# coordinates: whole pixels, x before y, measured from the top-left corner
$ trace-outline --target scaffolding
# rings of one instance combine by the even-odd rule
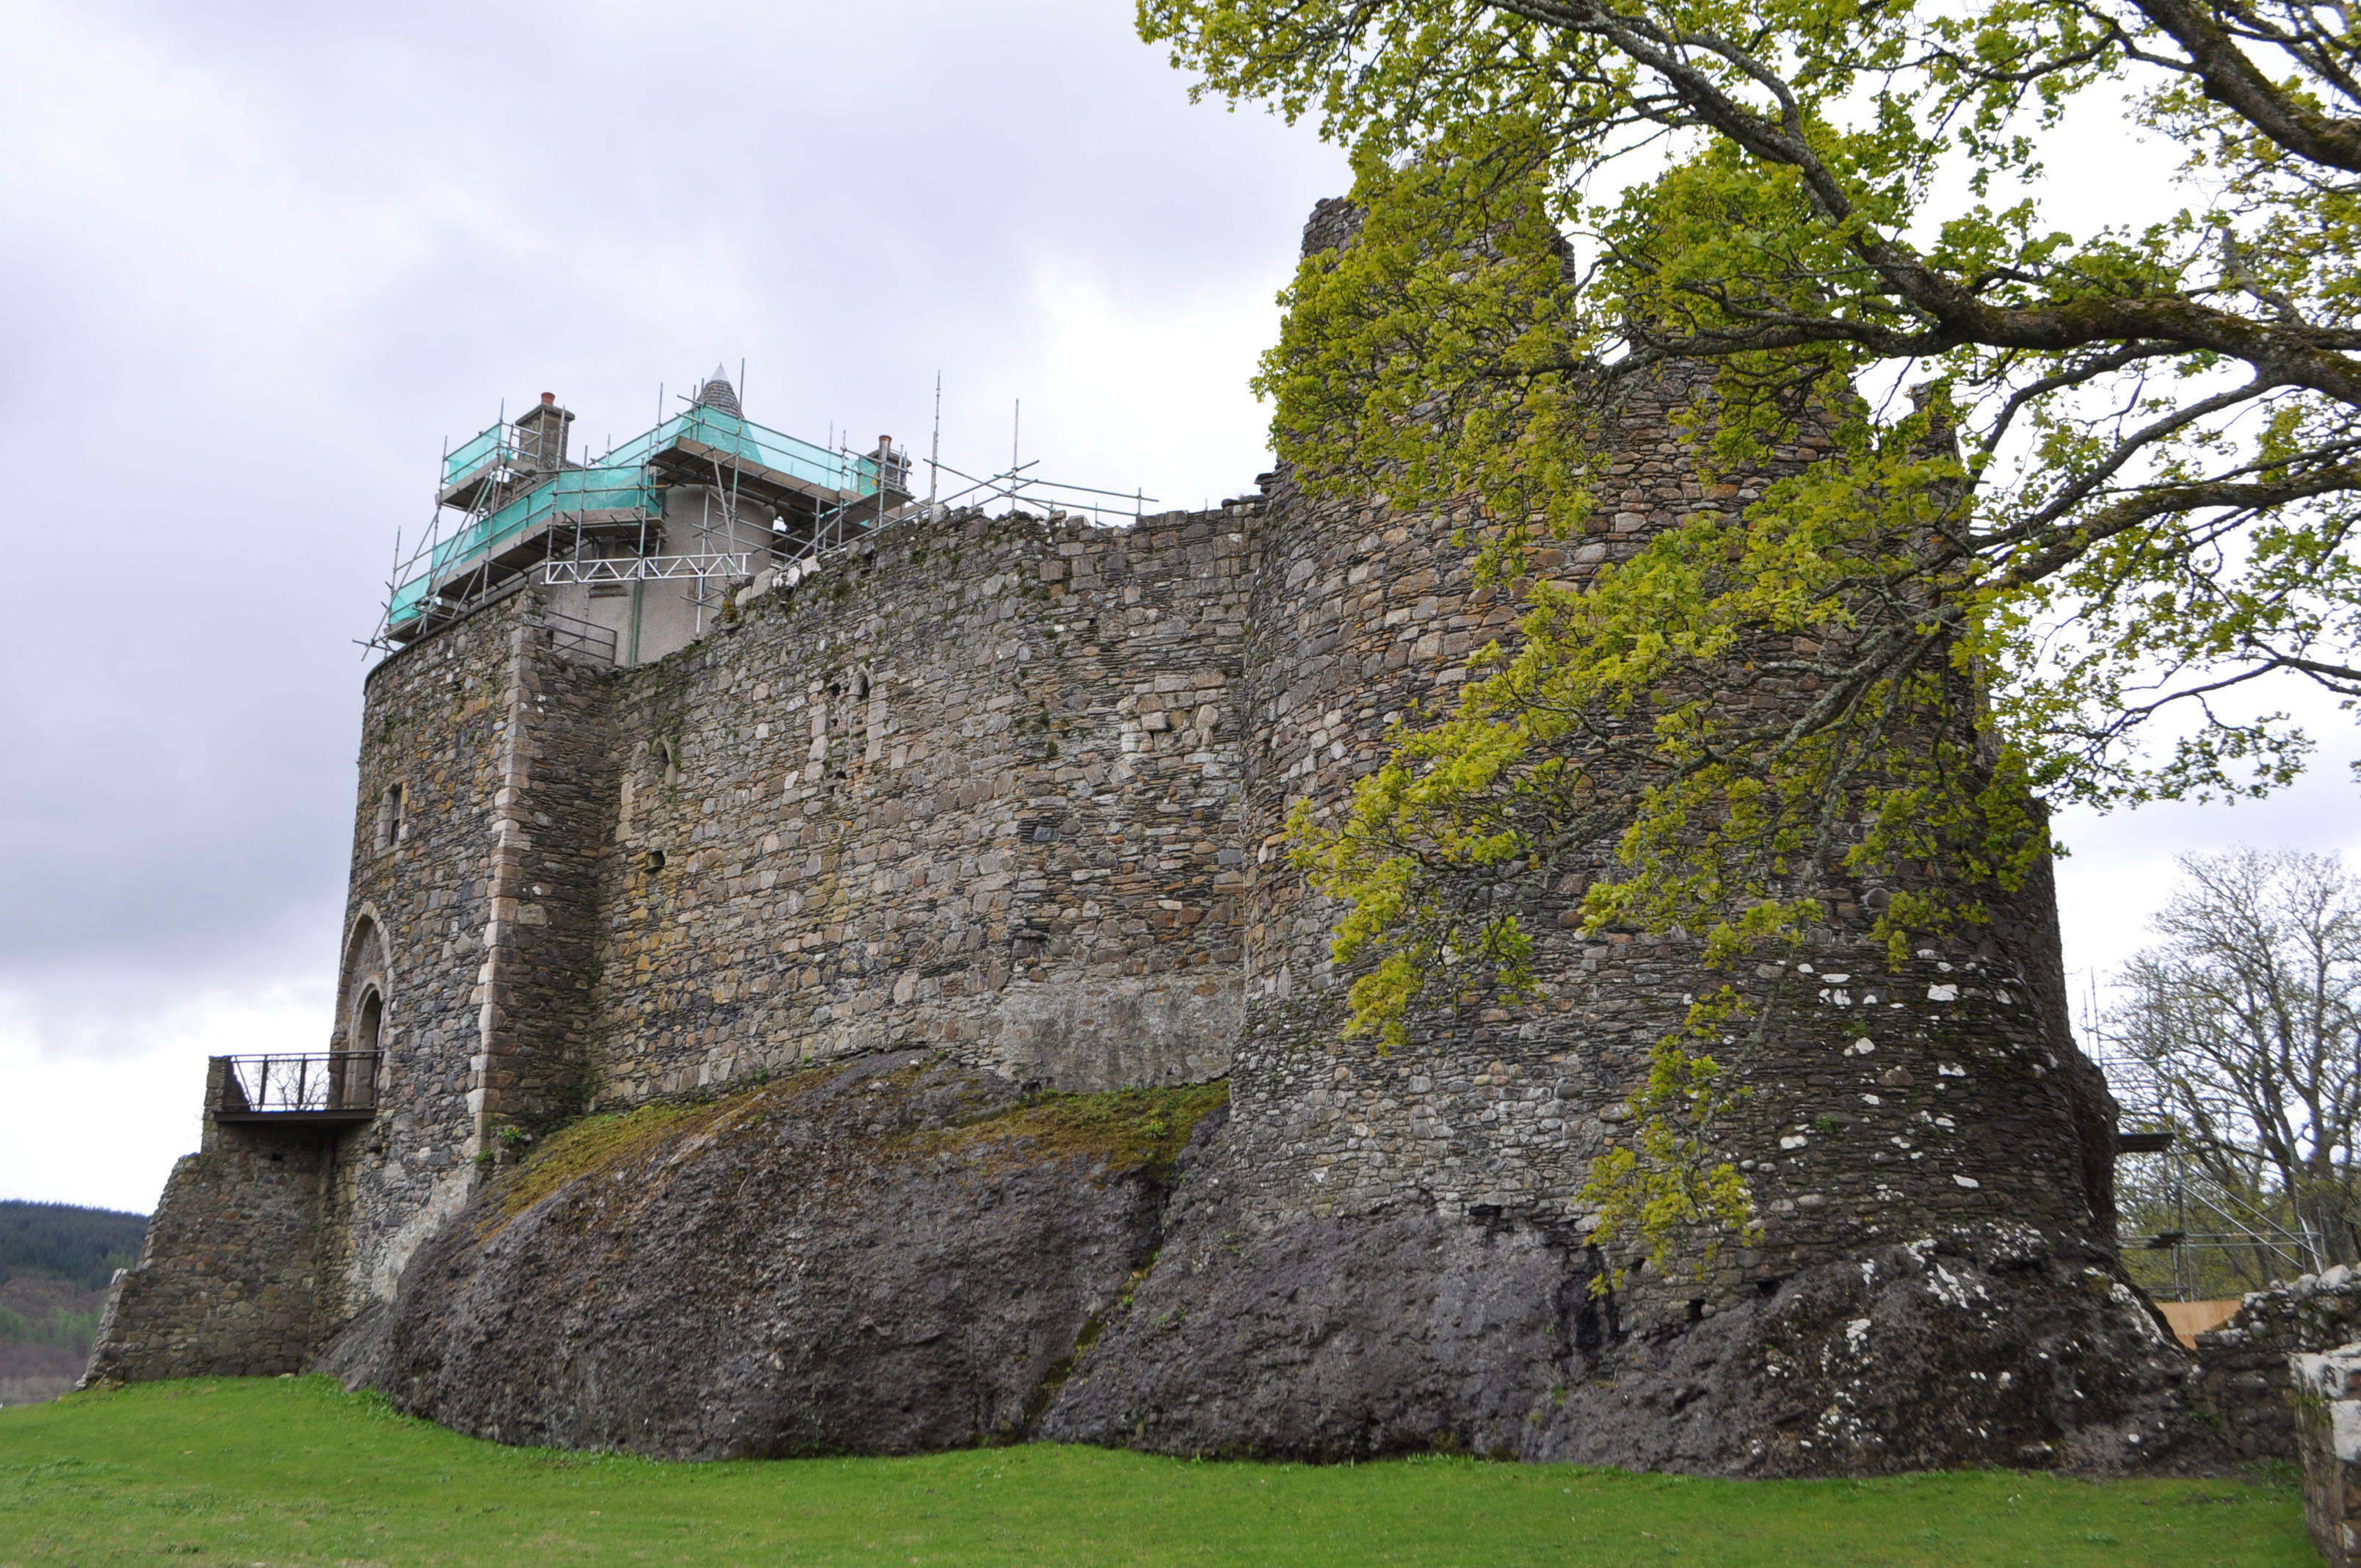
[[[2123,1237],[2125,1251],[2168,1255],[2171,1295],[2181,1301],[2197,1299],[2202,1255],[2209,1253],[2249,1264],[2257,1280],[2292,1277],[2330,1265],[2320,1237],[2292,1226],[2219,1182],[2203,1178],[2165,1084],[2151,1064],[2105,1036],[2094,993],[2086,1000],[2082,1033],[2121,1109],[2117,1149],[2118,1190],[2136,1191],[2148,1207],[2169,1212],[2170,1221],[2147,1234]],[[2213,1226],[2192,1229],[2192,1215],[2212,1218]]]
[[[1005,505],[1009,513],[1126,524],[1140,521],[1156,498],[1043,478],[1012,449],[1008,468],[979,477],[941,461],[939,377],[926,500],[915,499],[912,459],[884,438],[869,453],[809,443],[746,420],[740,405],[745,370],[733,387],[718,367],[684,409],[666,416],[662,389],[655,424],[594,458],[570,459],[562,449],[572,416],[548,400],[513,422],[505,415],[444,455],[431,525],[406,553],[398,540],[383,614],[368,645],[392,652],[528,584],[600,587],[684,581],[700,635],[721,596],[768,566],[793,582],[833,553],[885,527],[959,508]],[[552,615],[553,633],[579,653],[614,659],[615,635],[587,622]],[[692,486],[699,498],[693,516],[675,507],[670,521],[687,528],[686,548],[664,553],[669,494]],[[759,529],[741,525],[751,509],[769,515]]]
[[[771,514],[769,554],[796,559],[885,521],[909,501],[910,461],[887,441],[867,454],[824,448],[745,419],[734,390],[717,370],[689,407],[595,458],[569,458],[562,448],[571,415],[547,403],[513,422],[505,415],[444,455],[434,515],[423,535],[405,552],[399,540],[382,615],[368,644],[391,651],[462,617],[529,577],[549,583],[628,583],[687,579],[700,630],[719,589],[756,569],[750,551],[719,547],[715,536],[739,543],[741,509],[751,500]],[[691,550],[663,554],[667,491],[684,485],[700,491]]]

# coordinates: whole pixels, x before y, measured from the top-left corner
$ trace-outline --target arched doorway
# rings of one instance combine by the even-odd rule
[[[382,994],[373,983],[365,987],[353,1014],[346,1037],[348,1043],[335,1080],[335,1105],[341,1108],[372,1105],[381,1043],[384,1006]]]

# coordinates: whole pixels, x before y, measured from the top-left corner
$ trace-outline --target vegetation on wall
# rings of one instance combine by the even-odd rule
[[[1199,1121],[1228,1102],[1226,1080],[1209,1083],[1082,1093],[1039,1092],[981,1114],[933,1125],[912,1125],[881,1135],[910,1157],[958,1152],[1020,1159],[1027,1163],[1081,1156],[1101,1158],[1114,1170],[1139,1170],[1159,1180],[1169,1175]],[[841,1078],[842,1063],[825,1063],[771,1079],[767,1074],[720,1092],[657,1102],[630,1111],[585,1116],[539,1142],[530,1157],[504,1174],[478,1226],[482,1234],[496,1230],[559,1190],[589,1175],[653,1162],[668,1148],[734,1128],[768,1126],[765,1116]],[[905,1086],[922,1076],[929,1064],[906,1069],[886,1081]]]
[[[2361,577],[2352,551],[2361,415],[2361,34],[2345,14],[2283,0],[1981,0],[1940,8],[1804,0],[1139,0],[1139,29],[1213,96],[1308,120],[1353,155],[1356,231],[1302,264],[1262,376],[1279,451],[1312,491],[1378,493],[1400,509],[1473,509],[1488,574],[1524,596],[1516,651],[1492,658],[1452,713],[1417,719],[1339,819],[1298,818],[1298,845],[1318,886],[1350,904],[1336,956],[1355,967],[1354,1026],[1394,1038],[1418,1008],[1531,992],[1535,921],[1568,872],[1605,847],[1613,867],[1582,889],[1583,927],[1689,933],[1713,960],[1782,961],[1839,906],[1862,908],[1895,963],[1929,937],[1986,921],[2050,849],[2037,798],[2101,804],[2267,792],[2301,770],[2309,739],[2242,696],[2291,682],[2361,696]],[[1631,396],[1691,367],[1701,376],[1685,430],[1703,482],[1694,508],[1584,580],[1565,568],[1579,543],[1618,544],[1609,428]],[[2182,158],[2142,222],[2091,225],[2047,202],[2045,157],[2072,152],[2069,115],[2120,109]],[[1657,1130],[1695,1144],[1676,1102]],[[1745,1026],[1716,1036],[1742,1056]]]

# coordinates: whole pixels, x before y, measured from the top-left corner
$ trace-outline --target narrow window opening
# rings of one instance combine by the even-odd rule
[[[405,789],[401,784],[395,784],[387,787],[381,795],[378,812],[376,848],[381,852],[390,849],[402,840],[405,824],[404,820]]]

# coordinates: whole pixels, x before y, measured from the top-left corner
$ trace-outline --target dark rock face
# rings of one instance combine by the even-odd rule
[[[356,1321],[326,1359],[353,1384],[372,1383],[405,1410],[494,1440],[701,1459],[822,1452],[895,1453],[961,1445],[1021,1431],[1090,1321],[1111,1306],[1156,1243],[1170,1155],[1188,1135],[1151,1094],[1135,1097],[1154,1123],[1137,1136],[1066,1129],[1027,1110],[1011,1084],[905,1051],[743,1093],[664,1122],[633,1142],[581,1162],[554,1185],[533,1166],[491,1187],[418,1254],[389,1313]]]
[[[2225,1460],[2209,1431],[2186,1413],[2191,1365],[2150,1307],[2102,1256],[2060,1256],[2032,1232],[1984,1226],[1880,1249],[1852,1262],[1813,1268],[1682,1327],[1625,1333],[1612,1300],[1590,1295],[1598,1258],[1571,1239],[1521,1222],[1454,1219],[1433,1212],[1257,1221],[1217,1198],[1220,1156],[1201,1164],[1170,1211],[1159,1265],[1059,1392],[1038,1435],[1154,1450],[1337,1460],[1439,1446],[1523,1458],[1741,1475],[1864,1474],[1977,1464],[2064,1466],[2086,1473],[2218,1468]]]
[[[492,1440],[699,1458],[916,1451],[1033,1436],[1181,1453],[1337,1460],[1432,1448],[1740,1475],[1871,1473],[1968,1464],[2062,1465],[2088,1473],[2218,1466],[2217,1444],[2184,1414],[2191,1363],[2103,1257],[2065,1256],[2030,1230],[1962,1229],[1808,1271],[1677,1327],[1631,1332],[1590,1288],[1599,1262],[1573,1238],[1511,1216],[1455,1215],[1409,1205],[1378,1214],[1282,1216],[1236,1200],[1235,1130],[1203,1089],[1026,1101],[1010,1083],[903,1052],[708,1102],[592,1124],[500,1180],[419,1253],[392,1307],[348,1326],[324,1364],[411,1411]]]

